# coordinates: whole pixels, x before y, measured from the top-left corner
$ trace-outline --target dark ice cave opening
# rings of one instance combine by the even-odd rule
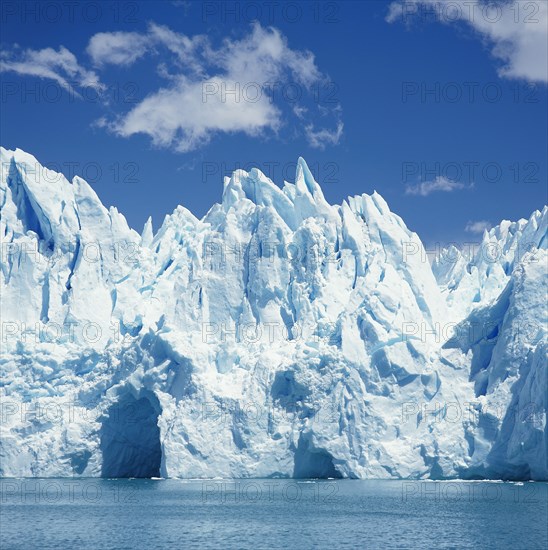
[[[100,431],[100,444],[103,460],[101,476],[112,478],[126,478],[130,477],[143,478],[160,477],[160,472],[162,455],[158,422],[158,417],[161,410],[158,400],[152,392],[146,392],[138,399],[129,393],[122,395],[119,400],[108,409]]]
[[[334,464],[332,455],[327,451],[320,449],[311,449],[308,441],[301,436],[294,456],[294,470],[293,477],[298,479],[311,478],[325,479],[332,478],[339,479],[343,477],[337,470]]]

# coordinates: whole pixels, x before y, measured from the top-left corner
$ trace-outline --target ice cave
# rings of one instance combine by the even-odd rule
[[[158,421],[160,406],[156,397],[150,392],[142,392],[138,399],[129,393],[125,394],[109,408],[102,426],[100,436],[100,446],[103,460],[101,473],[102,477],[115,478],[145,478],[160,477],[160,473],[162,454]]]

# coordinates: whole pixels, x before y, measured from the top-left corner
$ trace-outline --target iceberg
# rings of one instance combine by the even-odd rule
[[[478,249],[467,254],[454,248],[442,251],[431,265],[422,243],[378,193],[350,197],[340,205],[329,205],[303,159],[298,160],[295,181],[280,188],[258,170],[238,170],[225,180],[221,199],[201,220],[179,205],[155,232],[150,218],[138,234],[115,208],[106,209],[91,187],[78,176],[71,182],[42,166],[31,154],[1,149],[0,201],[2,350],[0,356],[0,475],[7,477],[88,477],[213,478],[278,477],[313,478],[548,479],[547,375],[547,207],[518,222],[505,222],[485,233]]]

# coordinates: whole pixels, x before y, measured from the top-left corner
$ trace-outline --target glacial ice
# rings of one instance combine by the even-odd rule
[[[351,197],[339,205],[329,205],[303,159],[299,159],[295,182],[279,187],[257,170],[237,171],[225,180],[222,198],[201,220],[179,205],[155,232],[149,219],[139,236],[115,208],[106,209],[90,186],[78,176],[71,181],[43,167],[29,153],[1,149],[0,201],[2,350],[0,356],[0,476],[237,477],[465,478],[548,479],[547,374],[547,207],[516,223],[505,222],[485,233],[478,249],[467,253],[454,247],[441,252],[431,266],[419,237],[409,230],[378,193]]]

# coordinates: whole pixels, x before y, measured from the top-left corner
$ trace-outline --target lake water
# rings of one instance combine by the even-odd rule
[[[548,483],[443,482],[423,481],[367,481],[345,480],[304,481],[271,479],[218,481],[76,479],[1,479],[0,529],[2,549],[103,549],[272,548],[363,548],[367,549],[388,548],[457,548],[534,550],[548,548]]]

